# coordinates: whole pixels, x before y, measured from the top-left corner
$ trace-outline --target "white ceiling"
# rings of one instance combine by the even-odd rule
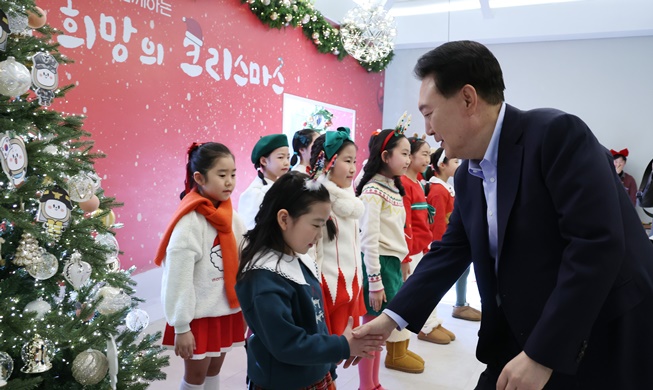
[[[437,5],[446,10],[436,13],[427,13],[420,11],[418,15],[404,16],[395,16],[397,27],[396,49],[402,49],[422,47],[433,47],[447,41],[465,39],[476,40],[487,44],[500,43],[527,42],[639,36],[653,36],[653,0],[579,0],[537,5],[499,8],[499,4],[504,4],[509,0],[461,0],[478,3],[477,9],[459,11],[445,11],[448,9],[461,8],[456,5],[460,0],[387,0],[384,6],[392,12],[412,7]],[[353,0],[315,0],[316,7],[328,18],[339,23],[347,11],[357,5]],[[517,0],[511,2],[523,4],[532,0]]]

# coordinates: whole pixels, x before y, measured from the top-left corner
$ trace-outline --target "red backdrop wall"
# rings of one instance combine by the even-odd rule
[[[236,154],[237,184],[233,199],[236,206],[239,195],[255,177],[255,171],[249,160],[251,149],[261,135],[281,132],[283,92],[356,110],[356,142],[359,146],[359,163],[366,157],[367,135],[382,125],[382,75],[368,73],[349,57],[340,63],[333,55],[320,54],[298,29],[270,30],[237,0],[106,0],[102,1],[68,0],[49,0],[38,4],[48,12],[48,24],[66,33],[58,38],[62,52],[76,62],[59,68],[60,85],[77,84],[64,101],[51,106],[57,110],[88,115],[85,126],[96,142],[96,148],[109,155],[95,165],[106,194],[124,202],[126,206],[115,210],[118,222],[124,223],[117,236],[122,252],[122,268],[137,266],[137,273],[154,267],[152,259],[161,235],[178,202],[178,196],[183,187],[186,148],[192,141],[216,141],[226,144]]]

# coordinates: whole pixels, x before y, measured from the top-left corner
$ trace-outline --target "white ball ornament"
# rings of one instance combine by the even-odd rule
[[[67,184],[68,188],[68,192],[70,199],[76,202],[85,202],[91,199],[94,194],[94,181],[88,175],[80,173],[69,178]]]
[[[57,258],[52,254],[48,252],[41,248],[42,252],[40,257],[32,262],[32,263],[25,266],[26,269],[31,276],[38,280],[44,280],[48,279],[56,274],[58,270],[59,263]]]
[[[24,309],[24,312],[33,312],[37,313],[36,319],[42,319],[51,309],[51,305],[47,302],[40,298],[27,304]]]
[[[139,332],[146,328],[149,324],[149,317],[148,313],[143,310],[139,309],[134,309],[128,313],[125,319],[127,328],[132,331]]]
[[[102,381],[107,374],[109,369],[109,363],[107,357],[100,351],[93,349],[89,349],[77,355],[72,364],[72,374],[76,381],[85,386],[90,385],[94,385]]]
[[[100,314],[107,315],[115,313],[130,305],[131,303],[131,297],[120,289],[109,286],[105,286],[100,289],[98,293],[98,298],[102,297],[104,298],[101,303],[97,306],[97,310]]]
[[[105,247],[111,251],[106,255],[107,260],[118,257],[119,253],[119,245],[117,240],[113,234],[109,233],[105,233],[99,234],[95,237],[95,242],[99,245]]]
[[[12,97],[17,97],[22,95],[29,91],[32,81],[30,72],[26,66],[16,61],[15,58],[10,56],[4,61],[0,62],[0,94]]]

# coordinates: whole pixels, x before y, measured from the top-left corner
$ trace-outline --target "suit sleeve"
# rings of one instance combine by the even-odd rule
[[[468,239],[458,211],[455,206],[449,226],[441,241],[434,241],[431,246],[431,250],[423,257],[415,270],[389,304],[387,308],[398,315],[408,323],[407,329],[415,333],[419,332],[433,310],[446,293],[471,263],[471,252]]]
[[[585,345],[606,299],[614,284],[622,264],[625,251],[625,238],[623,229],[622,214],[624,203],[619,201],[624,189],[615,172],[611,157],[579,118],[565,114],[555,119],[546,131],[541,142],[541,168],[545,184],[553,201],[554,211],[558,217],[559,234],[567,244],[563,250],[561,259],[550,259],[560,262],[556,284],[544,307],[540,317],[525,344],[524,350],[529,357],[543,365],[565,374],[574,374],[578,367],[578,356],[581,346]]]

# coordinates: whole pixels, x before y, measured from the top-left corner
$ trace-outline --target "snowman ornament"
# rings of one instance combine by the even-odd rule
[[[50,106],[55,96],[55,91],[58,86],[58,76],[57,69],[59,65],[55,58],[50,54],[43,52],[39,52],[32,57],[33,65],[31,74],[32,76],[32,82],[36,88],[35,92],[38,97],[40,106]]]
[[[17,137],[11,138],[4,134],[0,134],[0,147],[1,151],[0,156],[1,163],[3,170],[15,188],[18,188],[25,183],[28,163],[26,148],[24,143],[21,138]]]

